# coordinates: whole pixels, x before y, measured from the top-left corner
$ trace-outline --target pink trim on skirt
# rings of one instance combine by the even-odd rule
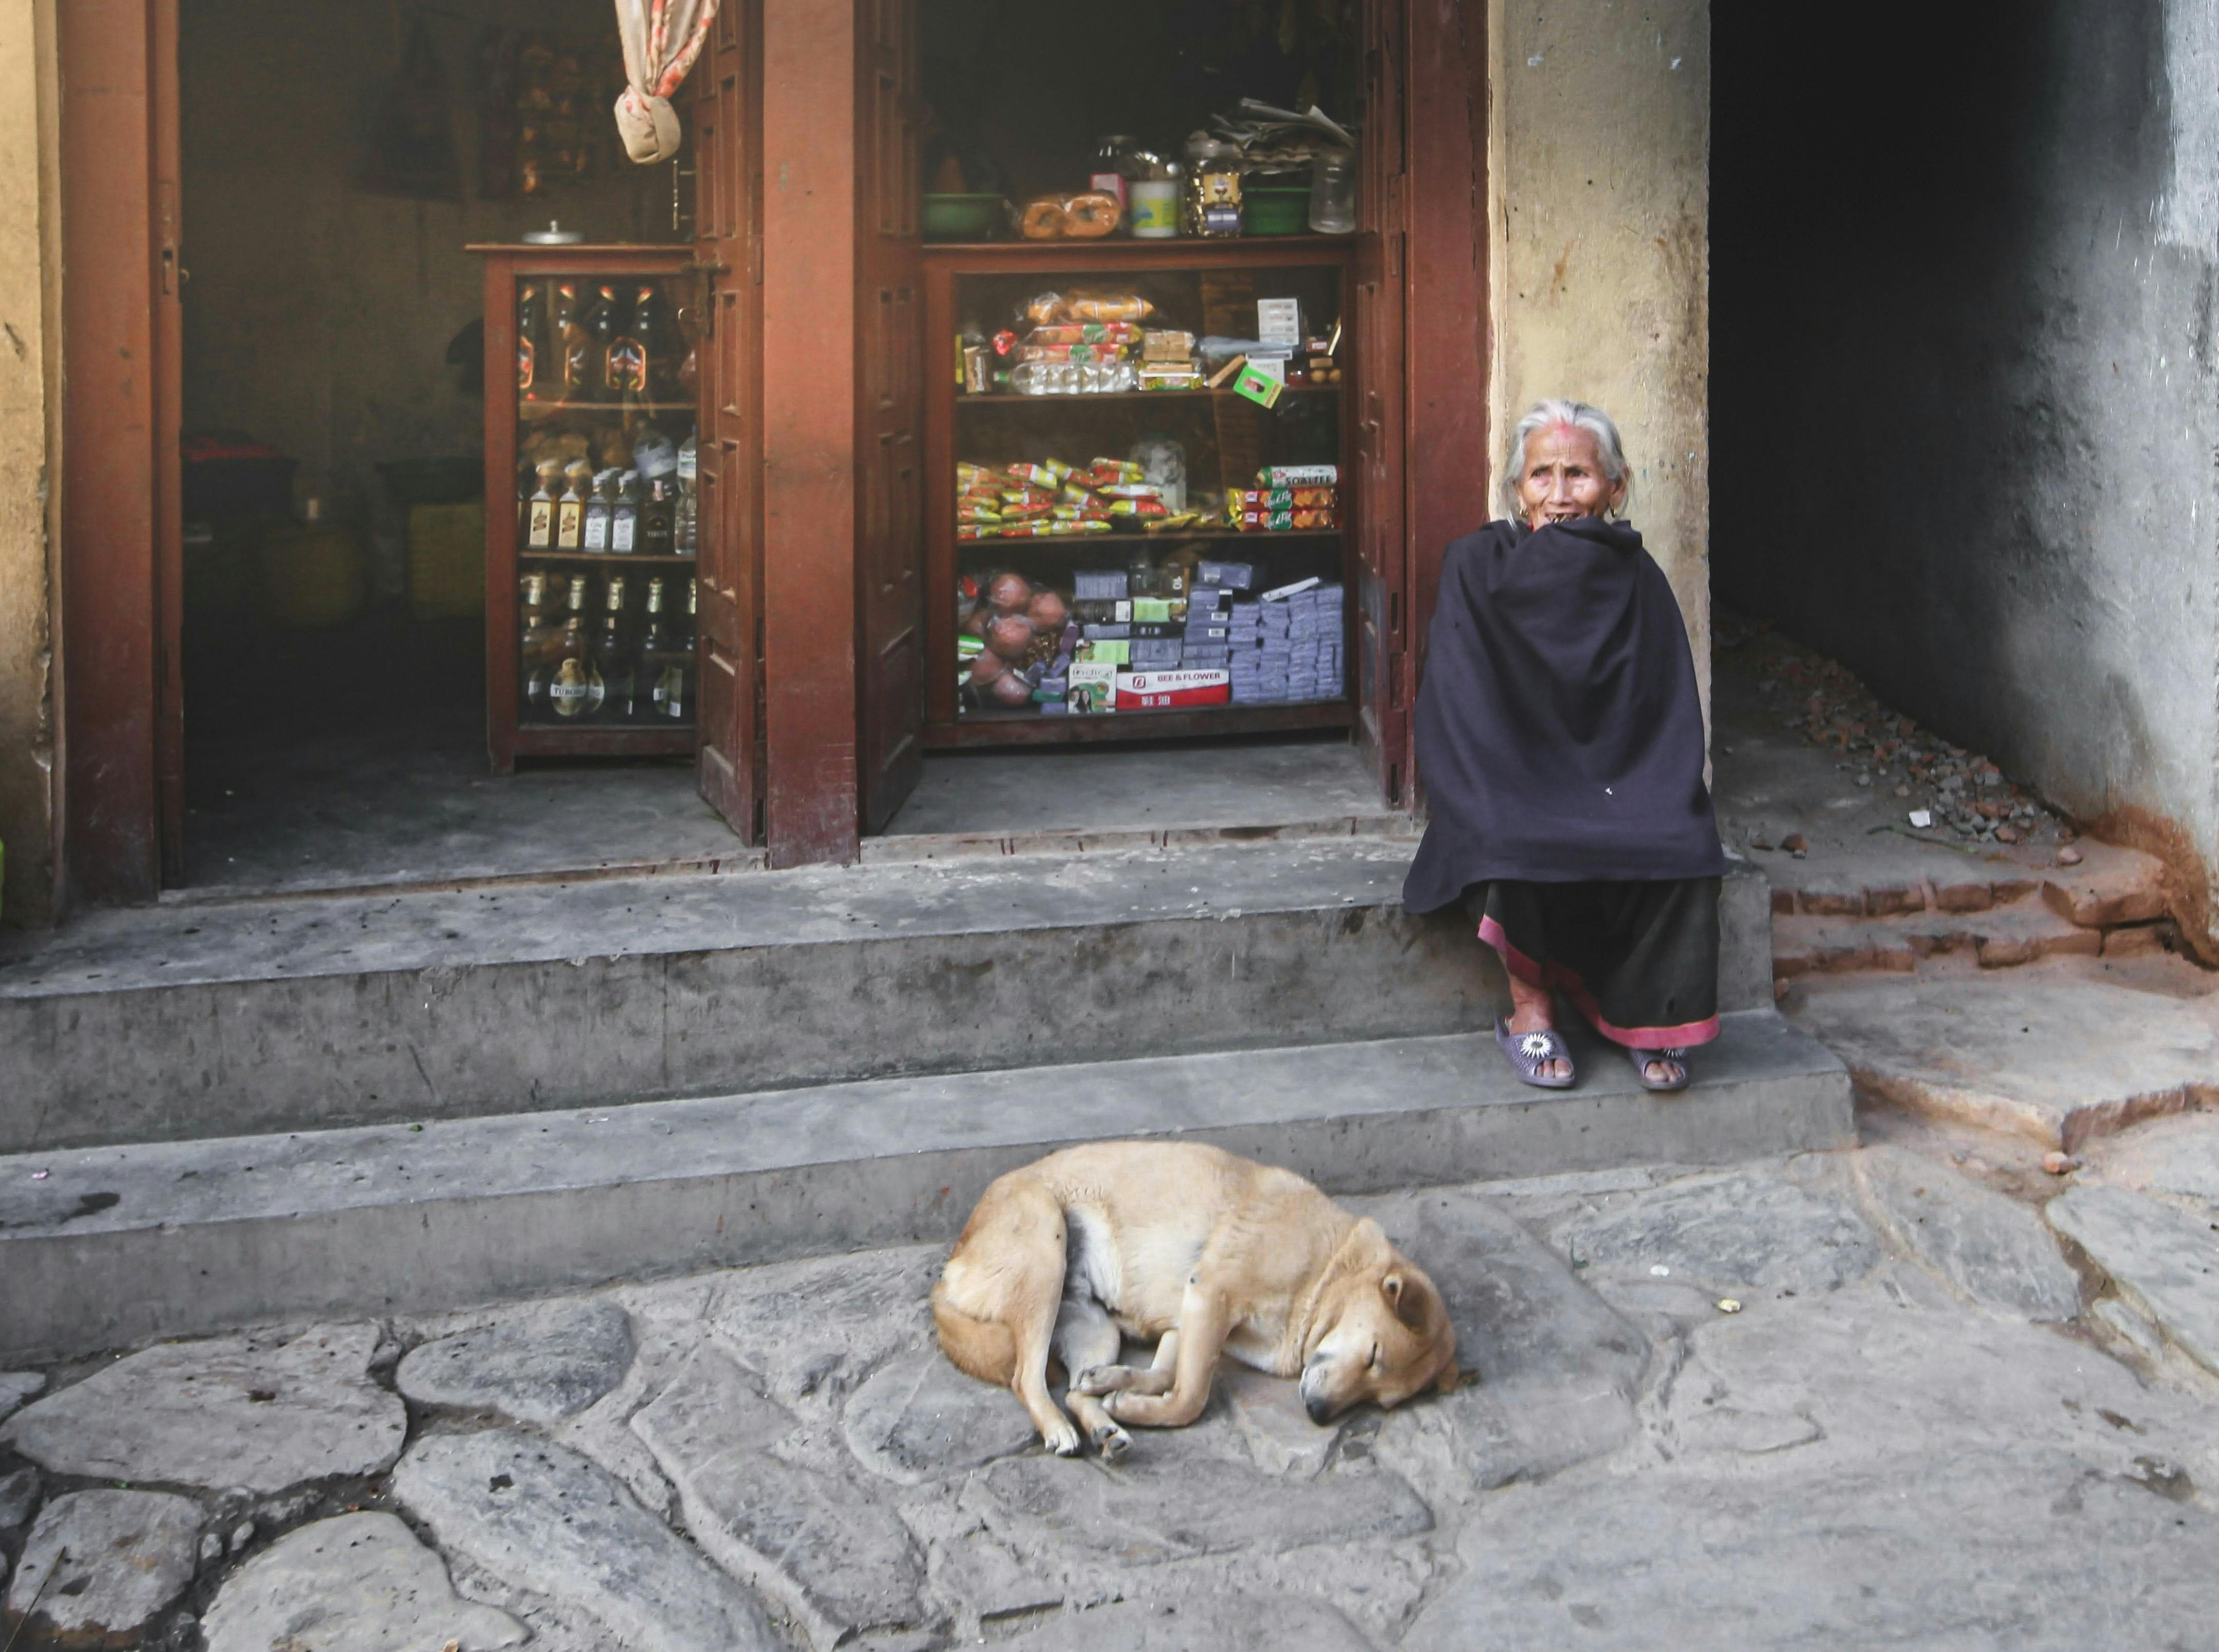
[[[1601,1015],[1599,1002],[1577,973],[1557,963],[1539,964],[1515,947],[1495,917],[1482,917],[1477,937],[1499,953],[1507,969],[1530,985],[1562,991],[1594,1028],[1607,1040],[1631,1049],[1650,1050],[1688,1047],[1711,1042],[1719,1036],[1720,1024],[1716,1015],[1700,1022],[1662,1028],[1620,1028]]]

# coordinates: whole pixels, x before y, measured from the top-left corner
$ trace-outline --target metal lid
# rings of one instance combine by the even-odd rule
[[[585,238],[581,231],[563,229],[558,220],[550,220],[545,229],[525,232],[520,239],[524,244],[538,245],[565,245],[582,243]]]

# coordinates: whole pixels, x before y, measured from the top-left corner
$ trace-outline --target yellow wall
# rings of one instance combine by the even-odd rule
[[[1619,425],[1635,474],[1632,519],[1674,584],[1689,628],[1706,705],[1709,682],[1708,244],[1709,0],[1567,0],[1539,4],[1492,0],[1490,9],[1490,242],[1494,325],[1492,426],[1499,441],[1535,399],[1560,394],[1601,406]]]
[[[59,800],[54,739],[59,676],[53,633],[54,578],[49,507],[59,476],[49,461],[58,411],[57,248],[52,203],[57,199],[53,0],[0,0],[0,842],[5,845],[4,921],[10,923],[45,922],[50,917],[54,876],[53,830]]]

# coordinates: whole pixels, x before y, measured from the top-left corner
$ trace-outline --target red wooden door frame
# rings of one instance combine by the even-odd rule
[[[178,139],[176,0],[71,0],[58,8],[64,383],[60,511],[64,792],[61,903],[148,901],[182,873],[183,718],[178,636],[182,581]]]

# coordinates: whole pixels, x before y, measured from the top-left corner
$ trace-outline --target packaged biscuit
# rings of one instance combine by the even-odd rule
[[[1234,497],[1239,508],[1244,510],[1269,510],[1336,508],[1338,502],[1338,489],[1333,487],[1307,487],[1236,490]]]
[[[1099,486],[1097,491],[1104,495],[1118,499],[1159,500],[1164,489],[1159,485],[1135,479],[1128,481],[1119,481]]]
[[[1141,341],[1144,335],[1141,329],[1131,322],[1060,322],[1034,327],[1023,342],[1030,345],[1128,345]]]
[[[1060,488],[1071,474],[1071,467],[1053,458],[1036,464],[1011,465],[1004,474],[1015,481],[1047,488]]]
[[[1083,476],[1090,486],[1099,488],[1119,483],[1138,482],[1146,480],[1146,468],[1139,462],[1097,456],[1091,461]]]
[[[1242,511],[1235,524],[1242,531],[1285,531],[1329,529],[1338,526],[1337,511],[1325,509]]]
[[[1108,510],[1111,515],[1145,518],[1162,518],[1168,515],[1166,507],[1157,499],[1115,497],[1107,501]]]
[[[1331,487],[1338,484],[1338,465],[1329,464],[1267,466],[1257,471],[1256,486],[1267,489],[1302,487]]]
[[[1104,363],[1125,359],[1133,354],[1132,345],[1122,344],[1091,344],[1043,345],[1028,343],[1018,349],[1018,360],[1026,363]]]
[[[1187,364],[1194,354],[1195,337],[1190,332],[1151,328],[1142,333],[1142,359],[1149,363]]]

